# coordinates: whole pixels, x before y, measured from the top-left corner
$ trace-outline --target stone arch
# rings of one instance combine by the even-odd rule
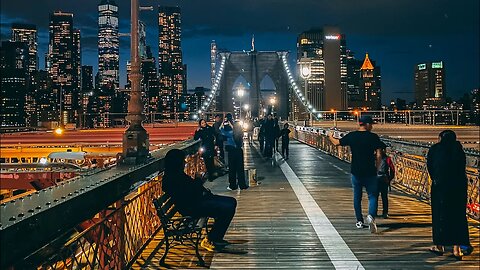
[[[260,84],[262,79],[267,75],[271,78],[276,88],[278,108],[277,114],[283,118],[287,118],[289,109],[288,94],[289,89],[287,75],[283,67],[281,59],[281,55],[288,52],[275,52],[252,51],[248,52],[221,52],[221,56],[226,58],[226,62],[224,72],[220,84],[220,90],[217,99],[217,109],[220,111],[229,112],[233,112],[233,105],[231,101],[233,96],[232,88],[237,78],[241,76],[249,83],[250,89],[249,103],[251,107],[252,117],[258,117],[260,110],[263,105],[260,96]]]

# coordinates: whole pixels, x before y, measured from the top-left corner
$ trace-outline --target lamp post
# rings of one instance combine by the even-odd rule
[[[143,113],[143,105],[140,81],[141,80],[139,51],[138,28],[138,15],[139,9],[138,0],[131,0],[131,69],[130,78],[131,84],[130,99],[128,105],[128,112],[126,119],[130,124],[123,136],[123,163],[130,164],[138,164],[145,161],[149,153],[149,135],[141,124],[145,117]]]
[[[304,93],[305,97],[308,97],[307,93],[308,89],[308,80],[311,76],[311,66],[312,60],[306,56],[306,52],[304,52],[304,57],[303,57],[299,60],[300,68],[300,75],[304,80],[305,86]],[[309,112],[310,124],[311,127],[313,123],[312,114],[310,108],[306,108]]]
[[[240,113],[239,117],[241,120],[242,116],[242,100],[245,93],[245,90],[242,84],[240,84],[237,89],[237,95],[239,98],[240,105],[239,110],[239,115]]]
[[[272,110],[271,112],[273,116],[274,113],[274,106],[276,102],[276,101],[275,97],[271,97],[270,99],[270,103],[271,105]]]
[[[250,106],[249,104],[245,104],[244,103],[243,108],[245,111],[245,119],[249,118],[249,112]]]

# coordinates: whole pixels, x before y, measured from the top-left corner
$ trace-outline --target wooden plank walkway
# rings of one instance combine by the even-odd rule
[[[480,269],[479,224],[471,220],[470,237],[475,249],[474,253],[460,261],[448,256],[435,256],[427,251],[431,244],[431,225],[430,206],[412,197],[394,190],[390,195],[390,219],[377,219],[379,232],[372,235],[368,229],[356,229],[352,201],[352,193],[350,181],[349,165],[308,146],[293,141],[290,146],[290,158],[287,163],[311,196],[328,218],[333,226],[364,269]],[[324,247],[289,182],[280,167],[284,160],[273,161],[261,158],[255,147],[245,146],[246,165],[255,164],[261,184],[244,191],[226,191],[227,181],[226,175],[207,184],[215,193],[233,196],[238,200],[237,212],[225,238],[230,241],[241,242],[229,248],[239,254],[209,252],[202,250],[208,267],[212,269],[353,269],[346,266],[339,266],[351,257],[330,259],[327,249],[336,247]],[[158,264],[163,252],[161,232],[154,238],[134,265],[133,269],[164,269]],[[193,248],[173,248],[166,261],[171,268],[180,269],[197,268]],[[366,194],[363,200],[364,215],[367,211]],[[336,240],[334,235],[326,237]]]

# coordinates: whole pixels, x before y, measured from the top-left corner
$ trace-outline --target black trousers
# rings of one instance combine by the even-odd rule
[[[381,195],[382,203],[383,207],[382,214],[384,215],[388,214],[388,209],[389,205],[388,201],[389,183],[386,183],[383,179],[379,179],[378,185],[379,195]]]
[[[207,172],[208,177],[209,179],[213,179],[213,176],[216,170],[215,166],[214,165],[214,157],[212,156],[208,156],[210,157],[203,156],[203,157],[205,164]]]
[[[235,198],[226,196],[217,195],[213,195],[200,203],[197,209],[198,216],[207,216],[215,219],[215,221],[213,226],[209,233],[208,238],[211,241],[217,241],[222,240],[234,216],[236,210],[237,202]]]
[[[228,154],[229,172],[229,187],[233,190],[237,189],[240,185],[241,190],[247,188],[245,179],[244,166],[243,153],[243,149],[231,146],[226,146],[226,150]]]
[[[260,147],[260,152],[263,153],[264,149],[265,142],[265,138],[263,136],[259,136],[258,138]]]
[[[289,156],[289,142],[282,141],[282,156],[286,158],[290,157]]]

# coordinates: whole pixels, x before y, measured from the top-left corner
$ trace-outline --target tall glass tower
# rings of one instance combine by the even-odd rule
[[[181,37],[181,12],[179,7],[173,7],[159,6],[159,71],[160,89],[162,96],[162,105],[161,110],[165,118],[174,118],[177,112],[178,105],[181,95],[185,93],[186,91],[184,84],[185,80],[185,73],[184,66],[182,62]]]
[[[99,87],[106,87],[117,89],[119,88],[119,34],[118,30],[119,26],[118,19],[118,7],[114,0],[102,0],[98,7],[98,53]]]

